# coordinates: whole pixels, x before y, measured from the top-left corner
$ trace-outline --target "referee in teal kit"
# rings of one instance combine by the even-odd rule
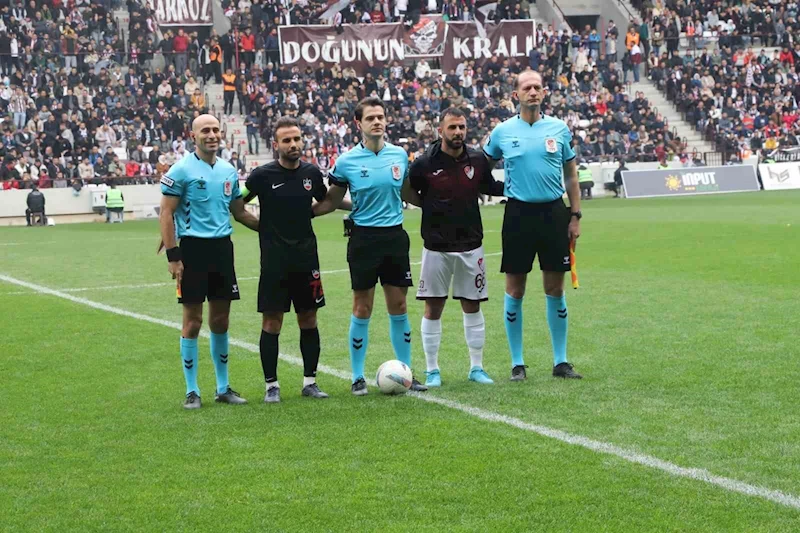
[[[492,131],[483,149],[492,166],[500,159],[504,159],[506,204],[502,232],[502,255],[501,272],[506,273],[506,291],[504,303],[504,320],[512,361],[511,381],[526,380],[522,341],[523,323],[522,303],[528,274],[532,269],[534,259],[538,254],[546,299],[547,318],[554,356],[553,377],[581,379],[567,360],[567,308],[564,292],[564,275],[570,268],[570,242],[580,237],[580,193],[571,133],[563,121],[541,114],[540,107],[546,93],[542,76],[538,72],[527,70],[518,76],[515,91],[520,107],[519,114],[503,122]],[[562,200],[566,187],[570,208]]]
[[[350,217],[354,224],[347,251],[353,294],[353,314],[351,318],[349,339],[352,374],[352,393],[358,397],[368,393],[364,375],[369,323],[372,311],[376,284],[380,280],[383,288],[390,320],[390,336],[396,358],[411,367],[411,332],[406,305],[408,287],[412,285],[409,252],[410,240],[403,226],[403,208],[401,196],[410,190],[407,178],[408,156],[403,148],[384,142],[386,120],[384,103],[380,98],[370,97],[360,101],[355,109],[356,122],[364,140],[351,150],[341,155],[329,173],[330,186],[324,200],[314,206],[314,215],[321,215],[331,212],[340,205],[349,187],[352,201],[352,211]],[[413,378],[411,390],[423,391],[428,389]]]
[[[217,119],[211,115],[201,115],[193,121],[191,134],[196,144],[196,151],[186,156],[170,168],[160,181],[162,193],[160,220],[161,235],[169,263],[168,270],[177,283],[178,302],[184,305],[180,349],[187,389],[184,409],[196,409],[201,407],[200,392],[197,382],[198,362],[198,337],[202,323],[203,303],[208,298],[211,354],[215,369],[217,386],[215,400],[222,403],[243,404],[247,402],[230,388],[228,378],[228,327],[231,301],[240,299],[234,266],[234,251],[230,236],[233,231],[229,215],[254,231],[258,231],[258,219],[245,210],[236,169],[224,160],[217,159],[216,154],[221,138],[220,125]]]

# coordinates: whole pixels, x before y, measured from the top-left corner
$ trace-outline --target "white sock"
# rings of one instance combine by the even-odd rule
[[[475,313],[463,313],[464,335],[469,351],[471,367],[483,367],[483,351],[485,343],[485,323],[483,314],[481,310]]]
[[[421,325],[421,332],[423,348],[426,357],[427,371],[430,372],[434,370],[438,370],[438,355],[441,339],[441,320],[430,320],[423,317]]]
[[[276,381],[272,382],[266,384],[266,388],[268,392],[269,389],[275,388],[279,388],[279,383],[276,379]]]
[[[316,378],[314,377],[305,377],[304,375],[303,380],[303,387],[316,383]]]

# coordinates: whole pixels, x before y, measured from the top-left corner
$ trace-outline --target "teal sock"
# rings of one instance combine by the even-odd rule
[[[180,341],[180,349],[183,366],[187,395],[193,391],[199,396],[200,392],[197,384],[198,362],[198,339],[188,339],[182,337]]]
[[[212,360],[214,364],[218,394],[224,394],[227,390],[229,386],[228,368],[229,341],[227,332],[219,334],[210,332],[210,345]]]
[[[522,298],[517,299],[505,293],[504,302],[504,320],[507,337],[512,360],[512,366],[517,366],[524,365],[522,335],[523,330],[522,321]]]
[[[411,331],[407,313],[400,315],[389,315],[390,321],[390,337],[396,358],[411,368]]]
[[[554,366],[567,361],[567,333],[568,329],[567,310],[566,300],[564,295],[557,297],[546,295],[547,319],[550,332],[554,358]]]
[[[368,334],[369,318],[361,319],[354,316],[351,316],[349,335],[350,355],[353,383],[360,378],[364,378],[364,370],[368,340]]]

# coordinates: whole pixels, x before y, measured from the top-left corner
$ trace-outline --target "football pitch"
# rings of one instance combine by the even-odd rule
[[[0,434],[0,530],[7,531],[615,531],[800,531],[800,207],[800,191],[638,200],[586,201],[577,257],[581,288],[569,291],[569,358],[585,379],[568,381],[551,378],[552,356],[538,268],[529,279],[523,315],[527,382],[509,383],[510,361],[502,320],[504,283],[500,265],[502,206],[483,209],[490,300],[483,305],[486,322],[485,368],[496,382],[492,387],[468,382],[469,361],[458,302],[450,300],[445,310],[440,360],[443,388],[416,395],[382,397],[373,382],[365,398],[350,395],[348,341],[351,296],[340,212],[315,220],[327,306],[318,313],[322,350],[318,383],[332,398],[321,401],[300,397],[299,335],[293,315],[287,315],[280,339],[282,404],[266,405],[258,351],[261,317],[255,312],[259,255],[257,234],[235,225],[236,266],[242,298],[231,307],[230,384],[251,402],[241,407],[213,403],[214,378],[207,337],[200,340],[200,386],[205,406],[191,413],[180,408],[185,390],[179,352],[180,310],[164,256],[156,256],[158,222],[62,225],[51,228],[0,228],[0,315],[2,326]],[[378,292],[370,328],[367,377],[392,355],[384,301]],[[419,333],[423,305],[409,295],[414,370],[424,380],[425,365]],[[415,283],[421,254],[420,211],[406,212]]]

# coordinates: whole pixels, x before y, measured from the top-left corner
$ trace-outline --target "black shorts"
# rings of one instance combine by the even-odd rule
[[[326,304],[322,284],[316,242],[311,246],[299,246],[292,250],[283,246],[262,246],[261,272],[258,290],[258,313],[266,313],[289,312],[293,303],[296,313],[318,309]]]
[[[534,259],[538,254],[541,271],[565,272],[570,270],[568,228],[570,220],[570,212],[561,198],[552,202],[544,203],[530,203],[509,199],[506,205],[502,230],[502,254],[501,272],[513,274],[529,273],[532,269]]]
[[[413,285],[412,281],[409,254],[410,241],[407,233],[400,225],[391,227],[364,227],[356,226],[353,230],[347,246],[347,259],[349,264],[352,290],[365,290],[375,287],[379,278],[382,285],[388,285],[400,287],[408,287]]]
[[[240,299],[239,290],[234,267],[234,248],[230,237],[214,239],[206,239],[190,237],[184,237],[180,241],[184,270],[177,302],[184,304],[193,304],[202,303],[207,299],[229,301]]]

